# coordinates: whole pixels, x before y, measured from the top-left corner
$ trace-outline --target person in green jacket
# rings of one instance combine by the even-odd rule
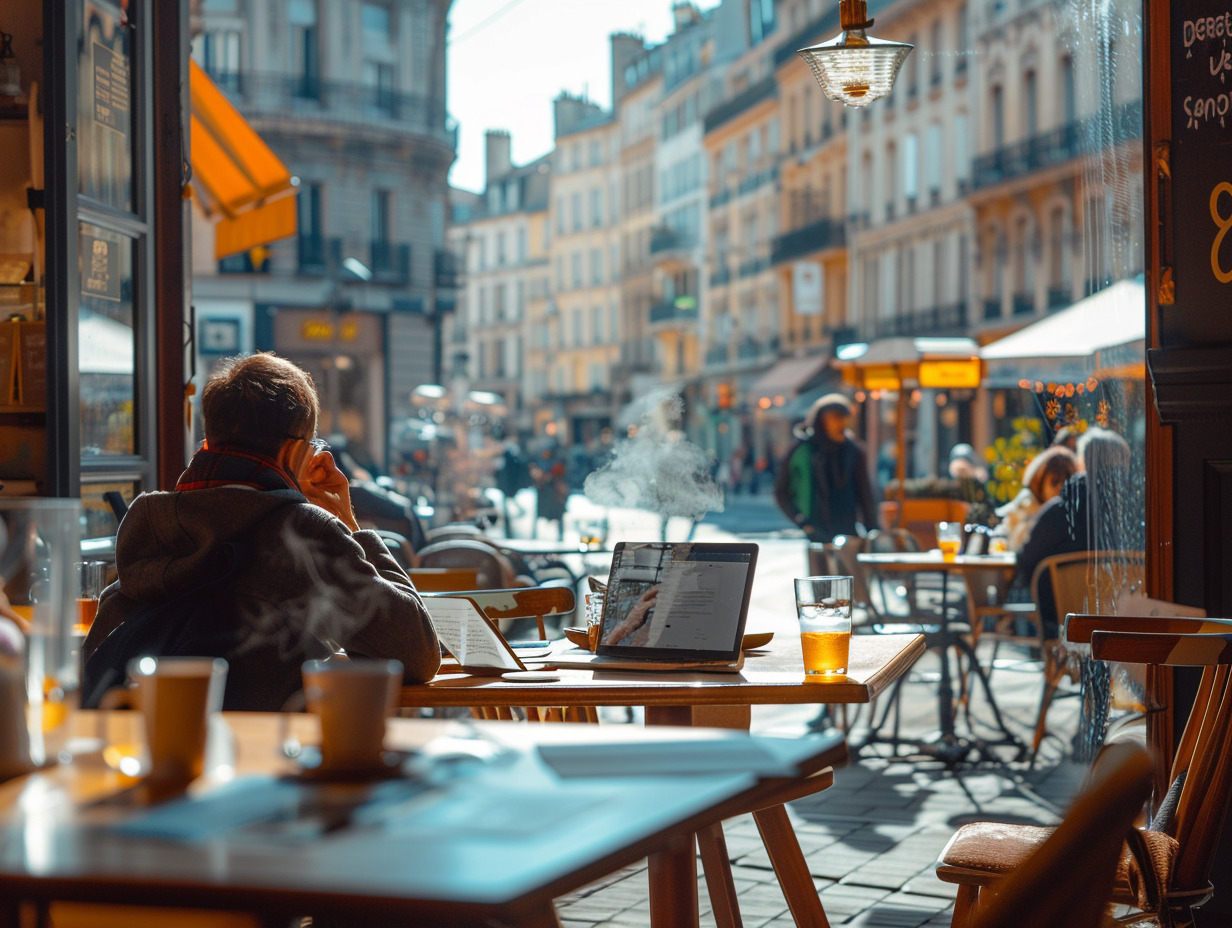
[[[878,527],[877,509],[869,476],[865,449],[850,434],[853,412],[850,402],[842,393],[824,395],[814,403],[803,423],[794,430],[796,440],[779,469],[775,485],[776,500],[785,514],[802,529],[811,542],[831,542],[837,535],[857,535],[857,522],[868,532]]]

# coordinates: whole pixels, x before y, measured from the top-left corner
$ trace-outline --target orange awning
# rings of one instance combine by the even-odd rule
[[[220,259],[297,234],[296,179],[195,61],[190,60],[191,148],[195,200],[207,216],[215,218],[215,258]]]

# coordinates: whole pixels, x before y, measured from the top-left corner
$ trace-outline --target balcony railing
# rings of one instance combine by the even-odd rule
[[[680,322],[695,322],[698,317],[698,310],[695,302],[690,306],[679,306],[676,301],[659,303],[652,305],[649,310],[649,320],[651,324]]]
[[[411,268],[411,249],[408,243],[393,243],[386,240],[373,240],[370,244],[370,254],[374,279],[383,282],[409,283]]]
[[[1034,295],[1030,293],[1016,293],[1013,297],[1013,311],[1014,315],[1027,315],[1035,312],[1035,302]]]
[[[780,236],[774,240],[770,262],[777,264],[808,254],[830,248],[844,247],[845,243],[845,229],[842,223],[828,217],[811,223]]]
[[[1064,308],[1072,303],[1071,288],[1067,285],[1048,288],[1048,310],[1054,310]]]
[[[709,202],[710,209],[717,209],[727,204],[732,198],[732,191],[726,186],[711,196]]]
[[[839,29],[839,3],[834,3],[827,13],[809,23],[778,45],[774,53],[774,63],[776,68],[792,58],[798,49],[814,44],[824,38],[828,38]]]
[[[725,266],[715,271],[710,275],[709,282],[711,287],[718,287],[725,286],[730,283],[731,277],[730,269]]]
[[[1000,319],[1002,316],[1002,300],[997,296],[996,298],[986,298],[983,302],[983,318],[986,320]]]
[[[459,285],[458,259],[454,253],[444,250],[436,250],[434,257],[434,282],[437,290],[448,290],[457,289]]]
[[[665,252],[692,249],[693,243],[692,239],[688,236],[669,228],[657,228],[652,231],[649,247],[649,251],[653,255],[661,254]]]
[[[299,273],[307,275],[320,275],[325,273],[327,269],[326,247],[324,238],[316,234],[316,236],[301,236],[297,238],[297,263]]]
[[[738,194],[742,196],[776,180],[779,174],[778,165],[774,165],[750,175],[740,182],[738,186]]]
[[[989,186],[1064,162],[1092,149],[1097,144],[1116,144],[1142,136],[1142,101],[1134,101],[1117,107],[1113,110],[1111,124],[1111,140],[1105,137],[1106,127],[1095,117],[1073,122],[1045,133],[1040,134],[976,158],[973,167],[973,181],[976,188]]]
[[[873,330],[868,333],[871,337],[918,336],[930,336],[965,333],[967,325],[967,307],[965,303],[959,303],[928,308],[887,318],[875,320]],[[851,340],[845,336],[842,340],[835,334],[835,345]]]
[[[209,73],[246,116],[276,119],[300,119],[311,118],[350,124],[379,122],[431,136],[456,148],[456,124],[448,117],[443,100],[422,94],[404,93],[389,88],[350,82],[324,80],[314,73],[299,75],[246,71],[226,71]]]
[[[726,366],[729,362],[729,346],[725,345],[720,345],[708,348],[705,355],[705,363],[707,367],[719,367]]]
[[[769,260],[763,257],[746,260],[739,265],[739,277],[742,279],[752,276],[754,276],[770,266]]]
[[[762,101],[774,97],[777,92],[777,84],[774,74],[769,76],[751,85],[740,92],[712,109],[706,115],[704,121],[704,131],[708,134]]]

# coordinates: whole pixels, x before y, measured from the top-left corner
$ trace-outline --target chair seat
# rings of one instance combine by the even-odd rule
[[[938,877],[944,881],[959,884],[988,885],[1016,870],[1056,830],[1051,827],[989,822],[976,822],[961,827],[951,838],[942,852],[937,870]]]
[[[1053,827],[987,822],[979,822],[964,826],[957,831],[943,850],[936,872],[942,881],[960,885],[988,886],[1016,871],[1056,831]],[[1139,891],[1138,862],[1126,848],[1118,860],[1112,901],[1118,905],[1141,906],[1145,902]],[[1175,856],[1176,841],[1163,833],[1143,830],[1144,843],[1152,857],[1159,856],[1162,861]],[[1160,874],[1166,878],[1168,863],[1161,863]]]

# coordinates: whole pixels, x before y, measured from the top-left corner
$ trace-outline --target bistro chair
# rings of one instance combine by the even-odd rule
[[[1144,579],[1144,551],[1099,550],[1055,555],[1042,560],[1031,577],[1032,603],[1040,603],[1040,583],[1046,578],[1051,586],[1058,616],[1074,613],[1088,613],[1113,607],[1122,593],[1140,589]],[[1042,691],[1031,748],[1031,761],[1033,765],[1046,733],[1046,718],[1048,710],[1061,682],[1067,677],[1077,683],[1082,665],[1078,655],[1070,652],[1058,637],[1047,637],[1037,609],[1009,612],[1016,618],[1022,618],[1034,624],[1044,665]]]
[[[418,565],[418,559],[408,539],[403,535],[392,530],[372,528],[385,544],[390,553],[402,568],[408,571]]]
[[[1039,848],[985,900],[972,922],[973,928],[1095,928],[1105,924],[1105,911],[1113,892],[1116,868],[1127,836],[1132,834],[1134,821],[1150,791],[1151,762],[1149,753],[1137,745],[1117,745],[1102,753],[1093,769],[1089,784],[1075,802],[1064,820]]]
[[[438,593],[477,589],[479,585],[479,569],[472,567],[416,567],[408,570],[408,574],[417,590],[426,593]]]
[[[493,547],[481,541],[459,539],[448,541],[433,542],[420,551],[419,556],[420,567],[455,568],[468,568],[476,570],[478,574],[474,589],[503,589],[521,586],[533,586],[531,582],[515,575],[512,565]]]
[[[1146,629],[1176,629],[1178,620],[1147,617],[1085,617],[1071,629],[1070,640],[1080,640],[1089,634],[1093,659],[1146,664],[1150,667],[1203,666],[1198,693],[1171,765],[1167,794],[1157,803],[1160,809],[1131,845],[1131,855],[1122,855],[1112,899],[1115,904],[1130,906],[1155,917],[1161,925],[1179,928],[1192,924],[1192,910],[1207,900],[1213,891],[1209,876],[1232,792],[1232,754],[1226,748],[1232,727],[1232,634],[1190,634]],[[937,871],[942,880],[960,885],[951,926],[966,926],[983,890],[1012,874],[1048,836],[1051,830],[1027,826],[977,823],[962,827],[945,847]]]

